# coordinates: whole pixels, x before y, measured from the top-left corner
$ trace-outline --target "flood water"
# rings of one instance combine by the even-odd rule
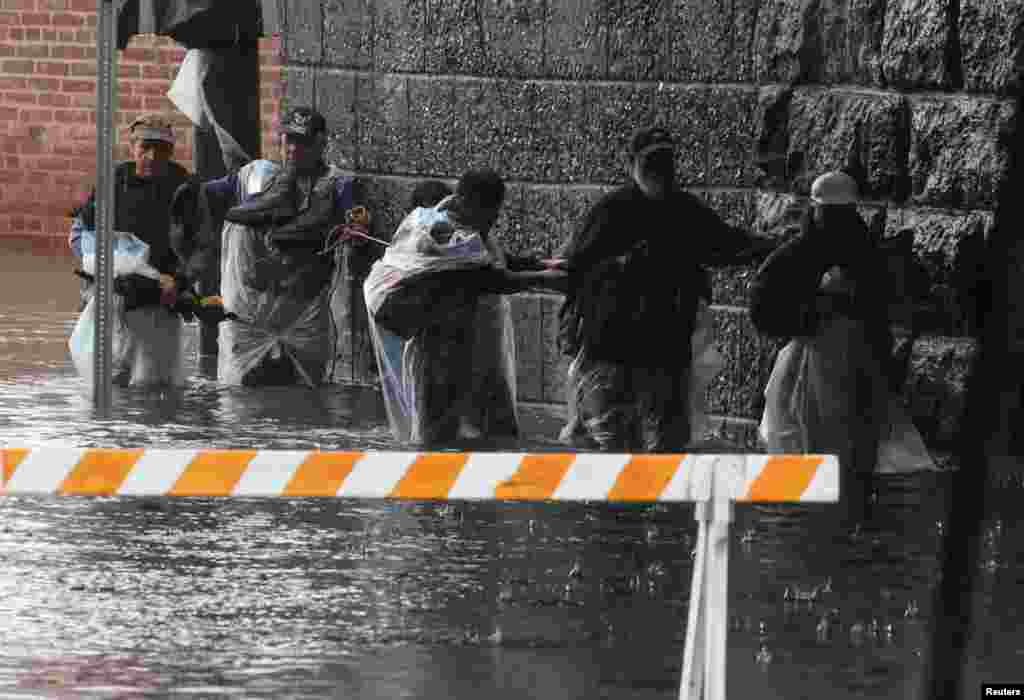
[[[689,505],[393,503],[318,499],[177,499],[0,497],[0,698],[242,697],[247,698],[676,698],[678,691],[696,529]],[[873,518],[859,534],[841,530],[827,506],[739,508],[730,561],[729,697],[798,698],[918,698],[942,524],[941,498],[948,476],[880,478]],[[115,389],[114,420],[96,422],[68,359],[67,340],[77,315],[78,289],[71,258],[42,256],[8,247],[0,258],[0,443],[10,446],[149,446],[167,448],[391,449],[383,407],[371,389],[221,389],[198,360],[186,391],[166,395]],[[1018,517],[1019,490],[992,493],[965,697],[976,698],[981,682],[1024,682],[1021,588],[1024,579],[1024,525]],[[557,412],[528,410],[529,449],[553,449]],[[786,601],[785,589],[819,590],[813,600]]]

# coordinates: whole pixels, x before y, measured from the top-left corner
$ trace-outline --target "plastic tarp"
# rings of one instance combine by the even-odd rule
[[[112,372],[115,382],[137,386],[162,385],[180,386],[185,380],[183,322],[178,315],[161,306],[150,306],[126,311],[123,297],[115,294],[112,299]],[[91,292],[69,340],[69,348],[73,364],[85,382],[89,394],[95,390],[94,365],[96,299]],[[149,246],[131,233],[115,232],[113,244],[113,274],[115,278],[133,274],[159,279],[159,272],[148,263]],[[86,272],[95,276],[95,232],[87,229],[82,234],[82,268]]]
[[[328,286],[311,283],[308,271],[315,252],[296,254],[279,250],[270,243],[261,229],[226,222],[222,231],[221,292],[225,310],[234,313],[240,320],[221,323],[219,327],[218,380],[225,384],[279,383],[275,379],[260,378],[268,360],[288,368],[301,383],[315,387],[323,382],[330,351],[330,323],[328,303]],[[243,167],[238,174],[241,197],[261,191],[279,166],[271,161],[257,160]]]
[[[860,472],[902,473],[936,469],[919,433],[907,415],[898,396],[890,394],[887,380],[868,343],[865,324],[861,321],[838,317],[822,322],[815,336],[794,338],[779,351],[764,392],[765,406],[758,433],[761,441],[769,453],[838,453],[842,464],[856,458],[859,445],[877,444],[877,451],[870,465],[861,457],[851,468]],[[822,287],[830,285],[827,274]]]
[[[463,437],[518,435],[518,416],[515,395],[515,341],[509,300],[502,295],[460,295],[458,303],[450,303],[444,314],[406,338],[378,323],[375,314],[394,285],[415,275],[504,264],[504,256],[499,246],[485,243],[477,233],[461,227],[447,216],[445,200],[433,209],[414,209],[398,227],[392,243],[381,260],[376,262],[363,287],[370,313],[370,330],[381,378],[382,391],[393,437],[399,442],[421,444]]]
[[[706,438],[711,428],[710,420],[707,411],[706,391],[725,365],[724,357],[717,350],[714,338],[714,319],[707,302],[703,299],[699,302],[695,329],[691,337],[692,349],[692,360],[689,375],[689,384],[687,388],[691,444],[697,444]],[[570,391],[567,402],[568,422],[558,438],[566,444],[588,445],[588,431],[581,421],[578,404],[588,396],[600,391],[604,373],[599,366],[589,370],[585,367],[585,348],[572,362],[569,369],[570,381]],[[609,416],[606,421],[598,417],[597,424],[609,425],[613,422]]]

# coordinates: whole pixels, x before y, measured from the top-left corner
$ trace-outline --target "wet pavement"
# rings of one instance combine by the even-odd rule
[[[393,503],[332,500],[58,498],[0,497],[0,698],[244,697],[249,698],[675,698],[678,690],[696,528],[691,506]],[[858,534],[842,530],[828,507],[739,508],[730,561],[729,697],[790,698],[917,697],[942,527],[941,497],[948,476],[881,478],[872,519]],[[379,396],[370,389],[223,389],[197,361],[188,388],[170,394],[115,389],[114,420],[97,422],[68,359],[66,342],[77,315],[77,284],[71,259],[4,250],[0,264],[0,443],[11,445],[392,449]],[[1024,682],[1020,584],[1024,579],[1024,527],[1017,516],[1019,491],[993,492],[977,597],[978,615],[964,697],[976,698],[981,681]],[[526,416],[531,437],[522,448],[555,449],[558,413],[531,407]]]

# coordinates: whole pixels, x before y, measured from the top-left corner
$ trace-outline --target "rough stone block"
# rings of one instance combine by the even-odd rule
[[[755,183],[757,172],[752,159],[758,99],[757,92],[735,88],[712,88],[678,85],[665,85],[654,89],[655,101],[651,108],[655,114],[654,121],[663,122],[672,132],[677,141],[677,169],[682,182],[689,186],[719,185],[732,186]],[[623,148],[628,144],[629,130],[626,134]],[[639,119],[633,122],[635,128],[641,124]]]
[[[455,158],[460,137],[457,131],[460,126],[464,126],[456,109],[455,92],[455,80],[448,78],[423,77],[419,78],[410,78],[407,85],[410,117],[408,140],[410,144],[411,167],[413,171],[425,177],[458,177],[461,173],[453,172],[452,164]]]
[[[490,74],[491,58],[487,50],[488,39],[481,19],[478,0],[425,0],[424,63],[426,72],[437,74],[455,74],[486,75]]]
[[[416,146],[410,142],[409,108],[407,82],[405,77],[383,74],[361,74],[356,77],[357,111],[359,122],[358,168],[385,173],[410,173]]]
[[[760,420],[764,405],[763,391],[771,371],[774,356],[780,344],[776,340],[759,336],[750,321],[746,312],[712,306],[715,322],[715,334],[717,347],[725,359],[725,367],[710,385],[708,392],[708,411],[713,414]]]
[[[566,403],[566,384],[569,360],[559,352],[557,340],[558,328],[558,313],[564,299],[560,296],[543,294],[538,296],[541,306],[543,329],[543,401],[550,403]]]
[[[588,118],[584,123],[586,146],[584,162],[589,169],[589,181],[603,183],[620,183],[626,178],[626,163],[624,156],[628,150],[629,141],[634,131],[641,126],[657,123],[672,123],[672,118],[658,108],[661,102],[658,88],[647,84],[632,84],[603,83],[587,85],[584,89],[584,105]]]
[[[814,179],[825,171],[844,168],[860,182],[862,196],[903,200],[909,192],[908,163],[910,115],[905,99],[898,96],[874,96],[846,94],[835,92],[796,92],[789,108],[787,146],[787,174],[796,192],[807,195]]]
[[[522,249],[522,243],[525,235],[524,220],[524,202],[528,186],[518,183],[507,183],[505,199],[497,220],[492,229],[492,234],[497,242],[509,253],[519,253]]]
[[[1008,168],[1008,154],[999,141],[999,135],[1013,116],[1013,104],[1008,101],[986,101],[951,98],[951,99],[917,99],[912,106],[912,134],[910,154],[910,169],[914,199],[919,202],[961,208],[992,208],[995,204],[999,185]]]
[[[659,111],[665,115],[668,127],[672,132],[677,144],[677,155],[676,166],[679,179],[686,186],[705,186],[709,183],[712,133],[708,123],[707,88],[681,85],[667,85],[657,92]]]
[[[609,7],[608,20],[608,77],[615,80],[655,80],[663,78],[667,74],[668,52],[670,32],[668,21],[669,0],[624,0]]]
[[[711,420],[711,431],[716,442],[724,443],[732,448],[747,451],[758,452],[761,448],[757,435],[758,421],[714,416]]]
[[[919,339],[915,344],[911,357],[909,375],[903,389],[910,415],[929,447],[952,447],[955,443],[965,407],[966,381],[971,365],[978,351],[978,346],[973,340],[963,338],[932,337]]]
[[[759,14],[755,47],[757,59],[757,76],[759,80],[787,83],[851,83],[877,85],[882,84],[881,61],[881,46],[886,0],[776,0],[763,4]]]
[[[706,109],[704,114],[708,131],[708,184],[723,186],[749,186],[754,184],[759,176],[753,159],[758,105],[758,93],[752,90],[729,88],[713,88],[706,95]]]
[[[319,64],[322,59],[323,31],[323,11],[321,3],[307,0],[283,0],[281,4],[282,20],[285,28],[282,39],[282,46],[285,62],[301,64]]]
[[[526,254],[536,251],[549,255],[570,236],[577,219],[565,206],[566,197],[563,188],[551,186],[532,186],[525,189],[522,211],[522,220],[519,235],[513,246],[516,252]]]
[[[737,82],[751,80],[753,76],[750,47],[754,36],[754,22],[763,3],[759,0],[668,0],[669,56],[666,79],[682,82]]]
[[[959,32],[963,71],[964,86],[971,91],[1005,94],[1015,77],[1016,67],[1024,62],[1024,44],[1020,41],[1024,33],[1024,3],[1020,0],[960,0],[959,21]]]
[[[423,3],[406,0],[378,0],[374,3],[373,36],[373,69],[382,72],[423,72],[425,57],[424,48],[425,20]]]
[[[486,49],[487,55],[486,74],[501,77],[529,78],[543,75],[545,30],[549,22],[550,9],[548,0],[514,0],[510,2],[482,2],[480,6],[480,18],[486,38]]]
[[[922,329],[932,332],[958,335],[967,333],[976,320],[975,292],[981,247],[994,223],[991,212],[976,211],[960,214],[937,211],[902,209],[888,212],[885,223],[886,236],[891,236],[906,228],[913,228],[915,259],[927,276],[929,284],[927,301],[930,313],[921,316],[917,323]]]
[[[955,60],[957,39],[953,11],[957,0],[887,0],[882,47],[882,64],[886,85],[902,88],[941,89],[960,87],[961,78],[959,65]]]
[[[331,66],[349,69],[364,70],[372,66],[374,9],[371,0],[322,0],[323,8],[323,36],[324,50],[323,61]]]
[[[545,62],[542,70],[544,76],[574,80],[599,79],[607,77],[608,15],[614,0],[565,0],[549,4],[549,17],[545,33]]]
[[[522,234],[518,242],[517,252],[524,253],[539,251],[547,255],[555,255],[560,249],[582,225],[591,208],[609,188],[593,187],[571,187],[535,185],[524,189]]]
[[[327,159],[345,169],[355,169],[359,156],[360,125],[357,110],[357,85],[354,75],[340,72],[317,70],[315,78],[316,99],[314,103],[316,107],[324,116],[327,123],[329,140],[327,155]]]
[[[578,182],[588,180],[590,173],[590,167],[586,157],[588,148],[586,132],[587,115],[584,104],[584,87],[578,83],[557,81],[553,82],[539,82],[534,84],[532,169],[537,180],[548,182]]]
[[[540,299],[535,295],[522,294],[511,297],[516,343],[516,369],[517,397],[519,401],[543,402],[543,326]]]
[[[454,93],[457,122],[453,135],[456,140],[455,163],[459,171],[473,167],[490,167],[503,174],[506,178],[521,179],[535,179],[534,139],[535,121],[533,114],[535,84],[529,82],[497,80],[464,80],[457,82]]]
[[[361,203],[365,204],[371,211],[371,235],[384,240],[390,240],[399,224],[408,212],[411,194],[418,181],[409,179],[376,176],[357,179],[360,186]],[[383,255],[383,251],[375,243],[371,248],[368,243],[367,249]]]

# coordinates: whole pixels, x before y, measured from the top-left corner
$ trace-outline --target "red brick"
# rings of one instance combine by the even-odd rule
[[[24,123],[35,124],[43,124],[53,122],[54,118],[54,114],[53,110],[26,109],[21,112],[21,118]]]
[[[64,76],[69,74],[69,67],[67,63],[60,62],[38,61],[36,64],[36,71],[46,75],[51,75]]]
[[[119,64],[118,70],[120,79],[137,79],[141,77],[141,66],[137,64]]]
[[[38,0],[40,9],[45,9],[53,11],[64,11],[69,9],[69,0]],[[91,8],[92,11],[96,11],[97,7],[96,3],[92,3]]]
[[[16,50],[16,56],[23,58],[49,58],[49,47],[44,44],[28,44],[22,43],[17,45]]]
[[[53,45],[49,47],[51,58],[83,60],[87,58],[85,47],[81,46],[65,45]]]
[[[19,111],[17,107],[0,106],[0,121],[13,121],[17,119],[18,113]]]
[[[75,62],[70,64],[71,71],[71,75],[78,77],[81,76],[97,76],[97,66],[95,62]]]
[[[51,17],[50,13],[37,13],[23,12],[21,15],[21,24],[28,26],[33,25],[47,26],[51,24]]]
[[[8,92],[4,94],[4,101],[9,103],[24,104],[37,104],[38,96],[35,92]]]
[[[35,0],[3,0],[2,6],[4,10],[26,10],[31,11],[36,9],[36,4]]]
[[[35,62],[28,60],[5,60],[0,66],[0,72],[7,74],[30,74],[34,72],[35,66]]]
[[[31,89],[39,91],[45,91],[56,92],[60,90],[61,81],[56,78],[49,78],[35,77],[28,80],[28,84]]]
[[[10,25],[12,26],[21,24],[20,14],[12,12],[0,12],[0,25]]]
[[[63,80],[61,89],[64,93],[79,93],[94,92],[96,89],[95,81],[77,80]]]
[[[129,96],[119,97],[119,105],[121,109],[141,111],[143,108],[143,101],[141,97]]]
[[[152,49],[136,48],[130,46],[121,53],[121,59],[125,62],[129,62],[136,61],[144,63],[150,63],[155,60],[156,55]]]
[[[86,25],[86,15],[78,14],[67,12],[58,12],[52,14],[52,24],[56,26],[62,26],[77,27]]]
[[[22,90],[28,88],[28,81],[24,78],[0,76],[0,90],[6,91],[9,90]]]

